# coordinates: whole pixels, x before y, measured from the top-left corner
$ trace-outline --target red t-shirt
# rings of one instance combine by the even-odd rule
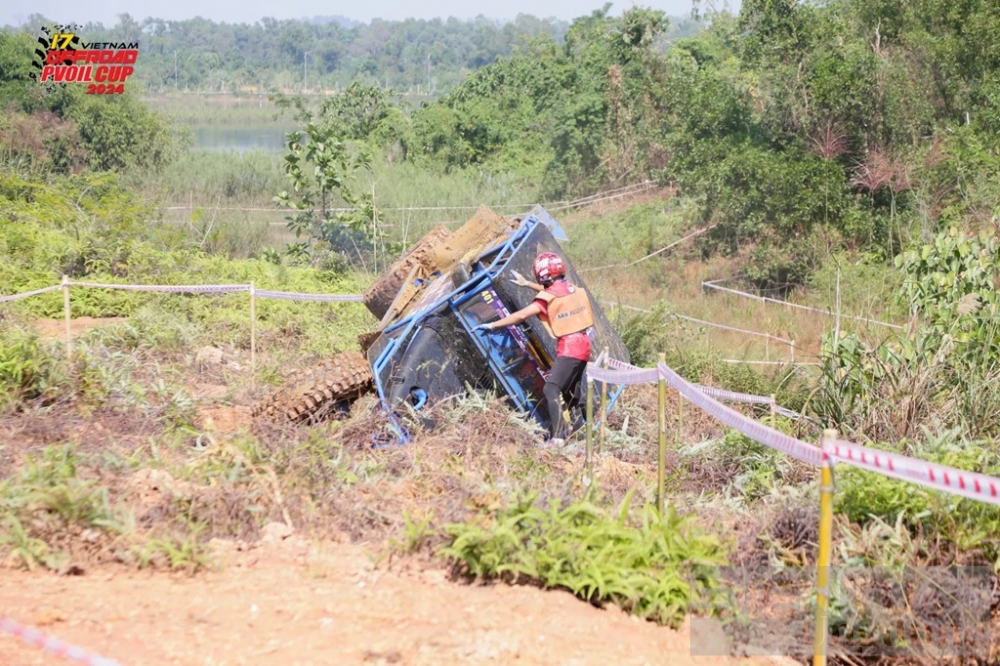
[[[557,338],[557,357],[566,357],[586,361],[590,360],[591,348],[590,340],[586,330]],[[558,280],[544,290],[556,297],[565,296],[570,293],[569,284],[566,280]],[[537,297],[534,302],[540,307],[543,319],[547,320],[548,312],[548,303]]]

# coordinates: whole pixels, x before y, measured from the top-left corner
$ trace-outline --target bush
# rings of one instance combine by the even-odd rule
[[[676,627],[682,621],[691,602],[713,592],[718,584],[713,570],[726,563],[724,550],[716,537],[703,535],[686,518],[679,517],[670,506],[662,518],[652,505],[642,507],[640,520],[629,520],[630,494],[615,515],[587,499],[563,504],[552,498],[545,510],[536,505],[537,495],[531,492],[505,508],[486,511],[465,523],[446,525],[444,529],[454,540],[440,552],[466,574],[480,578],[499,578],[512,582],[535,582],[546,588],[563,588],[594,604],[611,603],[634,615]]]
[[[37,336],[24,329],[9,325],[0,325],[0,410],[16,404],[24,400],[34,399],[47,394],[62,381],[60,362],[40,342]]]

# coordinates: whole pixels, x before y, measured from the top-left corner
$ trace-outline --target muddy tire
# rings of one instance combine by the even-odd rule
[[[385,315],[413,267],[426,261],[428,253],[437,247],[448,239],[451,232],[443,226],[439,226],[429,232],[405,255],[392,264],[389,268],[363,295],[363,301],[368,309],[380,321]]]
[[[295,422],[314,422],[329,416],[370,390],[373,385],[373,376],[367,360],[363,354],[354,351],[341,353],[296,377],[291,377],[286,385],[255,405],[252,412],[254,418],[283,419]]]

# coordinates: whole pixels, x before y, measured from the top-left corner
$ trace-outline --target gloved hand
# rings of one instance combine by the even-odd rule
[[[519,286],[524,287],[529,285],[529,281],[522,275],[518,271],[514,270],[512,272],[513,277],[511,280],[515,285]]]
[[[475,326],[473,330],[483,332],[488,332],[493,330],[493,325],[489,323],[486,323]]]

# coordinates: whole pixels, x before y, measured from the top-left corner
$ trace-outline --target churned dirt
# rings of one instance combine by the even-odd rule
[[[194,576],[126,572],[119,568],[89,570],[84,576],[66,577],[50,573],[4,570],[0,582],[0,612],[123,665],[186,665],[455,664],[600,664],[740,666],[795,663],[785,659],[692,656],[691,631],[686,623],[678,632],[630,617],[615,608],[599,609],[577,600],[570,593],[507,585],[470,585],[449,581],[444,571],[424,568],[413,560],[377,565],[361,546],[335,542],[313,542],[274,528],[253,546],[222,540],[214,543],[219,565],[212,571]],[[0,664],[15,666],[70,663],[9,636],[0,636]],[[694,640],[712,642],[713,637],[697,635]]]
[[[66,331],[64,319],[37,319],[32,322],[32,327],[37,331],[40,338],[44,340],[64,340]],[[75,317],[70,320],[70,328],[71,336],[74,337],[92,328],[124,322],[129,319],[122,317],[92,318],[91,317]]]

